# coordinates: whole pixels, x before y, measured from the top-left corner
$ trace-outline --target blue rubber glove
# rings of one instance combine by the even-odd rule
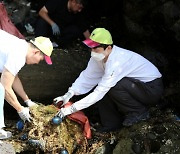
[[[51,28],[52,26],[53,35],[60,35],[60,31],[59,26],[55,23],[53,24],[52,24]]]

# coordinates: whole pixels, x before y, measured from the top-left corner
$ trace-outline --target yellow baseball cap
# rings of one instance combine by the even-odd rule
[[[109,45],[113,44],[112,37],[109,31],[104,28],[97,28],[93,30],[89,38],[83,41],[83,43],[87,45],[88,47],[93,48],[99,46],[100,44],[104,44]]]
[[[52,43],[49,38],[40,36],[38,37],[37,37],[34,39],[30,40],[30,42],[36,46],[39,50],[45,54],[44,58],[45,56],[45,59],[46,63],[50,65],[52,64],[52,61],[50,57],[52,53],[53,49],[53,47]]]

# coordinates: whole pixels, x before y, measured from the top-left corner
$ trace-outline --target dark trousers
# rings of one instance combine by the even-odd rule
[[[69,25],[65,27],[59,26],[60,30],[60,35],[57,36],[53,35],[51,26],[43,19],[42,18],[38,18],[37,23],[36,21],[35,35],[36,37],[41,36],[50,37],[51,41],[55,41],[57,43],[61,46],[64,46],[70,43],[75,39],[79,37],[81,37],[81,36],[83,32],[81,32],[79,27],[76,25]]]
[[[127,115],[128,113],[132,112],[136,114],[140,114],[146,111],[149,107],[154,105],[157,104],[161,97],[163,92],[163,84],[161,78],[153,80],[153,81],[145,83],[135,79],[126,77],[122,79],[113,87],[110,90],[101,101],[98,102],[98,106],[101,122],[103,126],[107,127],[112,126],[117,127],[115,126],[121,125],[123,118],[122,120],[123,115]]]

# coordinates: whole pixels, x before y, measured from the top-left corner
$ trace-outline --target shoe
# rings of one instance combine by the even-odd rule
[[[125,127],[132,126],[134,124],[139,122],[140,121],[146,120],[149,119],[149,111],[145,111],[147,112],[143,112],[142,114],[137,114],[139,115],[132,113],[128,114],[125,119],[123,123],[123,126],[127,126]]]
[[[0,139],[7,139],[11,137],[12,135],[13,134],[9,131],[6,131],[2,129],[0,129]]]

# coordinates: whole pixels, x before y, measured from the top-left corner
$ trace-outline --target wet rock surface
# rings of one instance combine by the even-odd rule
[[[52,103],[53,98],[64,94],[79,75],[82,70],[87,66],[87,63],[90,57],[90,53],[86,47],[81,44],[76,43],[76,46],[73,47],[68,49],[55,49],[53,52],[51,58],[52,56],[53,65],[47,65],[44,61],[37,65],[28,65],[26,66],[20,71],[19,76],[23,83],[26,91],[31,99],[37,101],[41,101],[45,102]],[[81,43],[83,42],[78,42]]]
[[[119,141],[114,150],[114,153],[119,153],[117,152],[124,153],[137,153],[135,154],[141,153],[145,154],[150,153],[179,153],[180,151],[179,146],[177,146],[179,138],[179,121],[175,121],[175,116],[171,110],[161,111],[158,109],[153,108],[151,112],[151,118],[145,122],[142,122],[133,126],[129,128],[125,128],[119,132],[120,141]]]
[[[68,119],[64,120],[60,125],[52,125],[51,121],[53,116],[57,109],[51,105],[45,106],[41,104],[38,108],[31,109],[33,120],[31,124],[27,123],[24,126],[23,130],[17,129],[17,120],[13,121],[6,121],[7,125],[6,131],[7,130],[13,131],[13,137],[5,142],[12,143],[12,144],[16,152],[21,154],[25,153],[34,154],[40,153],[44,154],[45,153],[49,154],[62,153],[66,151],[70,154],[82,154],[86,153],[91,154],[111,154],[109,153],[118,154],[120,153],[125,154],[137,154],[158,153],[156,154],[164,153],[168,153],[175,154],[180,152],[179,144],[180,138],[180,122],[177,118],[173,111],[169,109],[164,110],[157,108],[152,108],[150,114],[151,118],[146,121],[140,122],[130,127],[122,127],[119,131],[107,133],[99,133],[92,127],[92,139],[86,139],[83,135],[82,131],[82,127],[77,123]]]

